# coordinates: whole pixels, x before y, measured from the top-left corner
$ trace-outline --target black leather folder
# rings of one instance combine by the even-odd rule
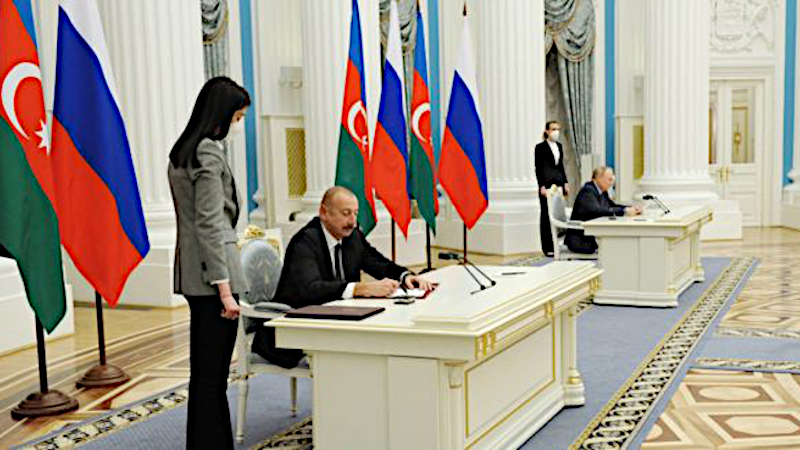
[[[301,318],[331,320],[343,320],[358,321],[379,313],[386,309],[382,307],[364,307],[346,306],[324,305],[311,305],[300,308],[291,310],[286,313],[285,317],[290,318]]]

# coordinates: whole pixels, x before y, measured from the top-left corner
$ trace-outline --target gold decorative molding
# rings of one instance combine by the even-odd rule
[[[243,235],[244,239],[250,239],[261,238],[266,235],[265,230],[260,227],[256,225],[250,224],[244,231]]]
[[[282,244],[279,240],[272,236],[269,236],[266,230],[254,224],[250,224],[240,235],[236,245],[241,249],[248,241],[256,239],[263,239],[277,251],[279,255],[282,254]]]
[[[550,379],[526,398],[522,402],[465,446],[465,450],[473,447],[481,440],[516,414],[542,392],[551,387],[557,382],[557,375],[556,362],[558,358],[557,336],[555,324],[551,323],[551,357],[552,361]],[[489,357],[468,368],[461,372],[464,389],[464,423],[465,437],[467,441],[474,430],[470,431],[469,420],[469,407],[470,403],[469,390],[469,373],[509,348],[514,344],[503,347]],[[541,330],[541,327],[535,331]],[[448,363],[446,364],[450,370]]]
[[[594,296],[600,289],[601,285],[601,280],[599,276],[589,281],[589,294],[590,296]]]
[[[579,385],[583,384],[582,378],[579,376],[572,376],[567,379],[567,384],[570,385],[574,386],[575,385]]]

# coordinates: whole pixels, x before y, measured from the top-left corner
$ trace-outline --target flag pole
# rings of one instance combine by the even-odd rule
[[[130,380],[129,376],[123,369],[111,364],[107,364],[105,343],[102,298],[99,293],[95,290],[95,304],[97,321],[99,364],[93,367],[83,375],[83,377],[77,382],[77,386],[89,388],[94,387],[103,387],[116,386],[124,383]]]
[[[468,259],[468,245],[467,247],[468,239],[468,230],[466,225],[464,222],[463,227],[463,246],[464,260],[467,261]]]
[[[463,257],[465,262],[469,261],[468,260],[468,229],[465,222],[463,225],[463,253],[464,253]],[[465,0],[463,5],[463,9],[462,13],[463,17],[467,17],[467,1]]]
[[[393,218],[391,221],[391,254],[392,262],[396,262],[396,224]]]
[[[427,263],[427,267],[421,272],[423,273],[428,272],[433,270],[432,266],[431,249],[431,230],[430,226],[426,224],[426,247]]]
[[[46,358],[43,327],[38,317],[35,318],[36,330],[39,375],[40,381],[40,391],[30,394],[11,411],[11,415],[13,419],[18,420],[43,416],[60,414],[78,409],[79,405],[77,400],[57,390],[50,390],[48,384],[47,375]]]

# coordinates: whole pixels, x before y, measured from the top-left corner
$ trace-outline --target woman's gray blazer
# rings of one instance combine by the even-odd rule
[[[201,141],[197,149],[199,167],[193,168],[190,161],[186,168],[175,168],[171,162],[168,168],[168,176],[177,218],[177,239],[174,268],[174,293],[192,296],[215,295],[219,292],[212,282],[228,279],[233,294],[244,294],[248,289],[241,266],[235,229],[240,210],[239,198],[231,170],[226,161],[225,151],[220,143],[206,138]]]

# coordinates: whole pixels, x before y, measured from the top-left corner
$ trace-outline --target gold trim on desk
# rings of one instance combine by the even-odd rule
[[[552,320],[554,316],[554,308],[553,301],[549,301],[545,306],[544,310],[545,316],[545,317],[548,321],[552,321]]]
[[[509,348],[523,339],[539,331],[548,325],[551,325],[551,352],[552,368],[550,380],[545,383],[514,408],[477,437],[470,443],[465,446],[465,450],[471,448],[497,428],[503,424],[542,392],[555,384],[557,380],[556,320],[552,320],[533,330],[515,340],[514,343],[507,345],[493,353],[488,357],[478,362],[464,371],[463,383],[464,385],[465,439],[469,440],[470,435],[469,408],[469,373]]]
[[[556,309],[556,300],[551,300],[543,304],[543,308],[531,310],[517,316],[496,327],[491,331],[475,338],[475,361],[479,360],[488,356],[497,351],[517,342],[521,333],[524,338],[527,331],[533,328],[533,332],[537,331],[562,312],[568,311],[585,298],[590,298],[593,294],[591,288],[593,284],[599,289],[600,279],[599,275],[588,281],[586,285],[580,285],[565,293],[566,296],[576,296],[577,299],[570,301],[570,304]],[[506,336],[502,336],[503,331],[507,330],[539,313],[543,317],[533,321],[513,331]]]
[[[552,288],[549,287],[545,288],[540,288],[512,297],[506,302],[497,305],[481,313],[472,319],[477,320],[481,320],[485,317],[495,314],[497,310],[505,308],[507,304],[512,303],[524,297],[534,297],[543,290],[545,291],[543,296],[547,298],[557,298],[568,294],[572,289],[557,288],[552,292],[546,292]],[[564,279],[557,280],[560,284],[570,282],[575,282],[580,285],[600,276],[601,271],[595,267],[587,266],[572,274]]]
[[[598,277],[590,281],[589,286],[589,296],[592,297],[600,290],[601,286],[601,279],[602,278]]]

